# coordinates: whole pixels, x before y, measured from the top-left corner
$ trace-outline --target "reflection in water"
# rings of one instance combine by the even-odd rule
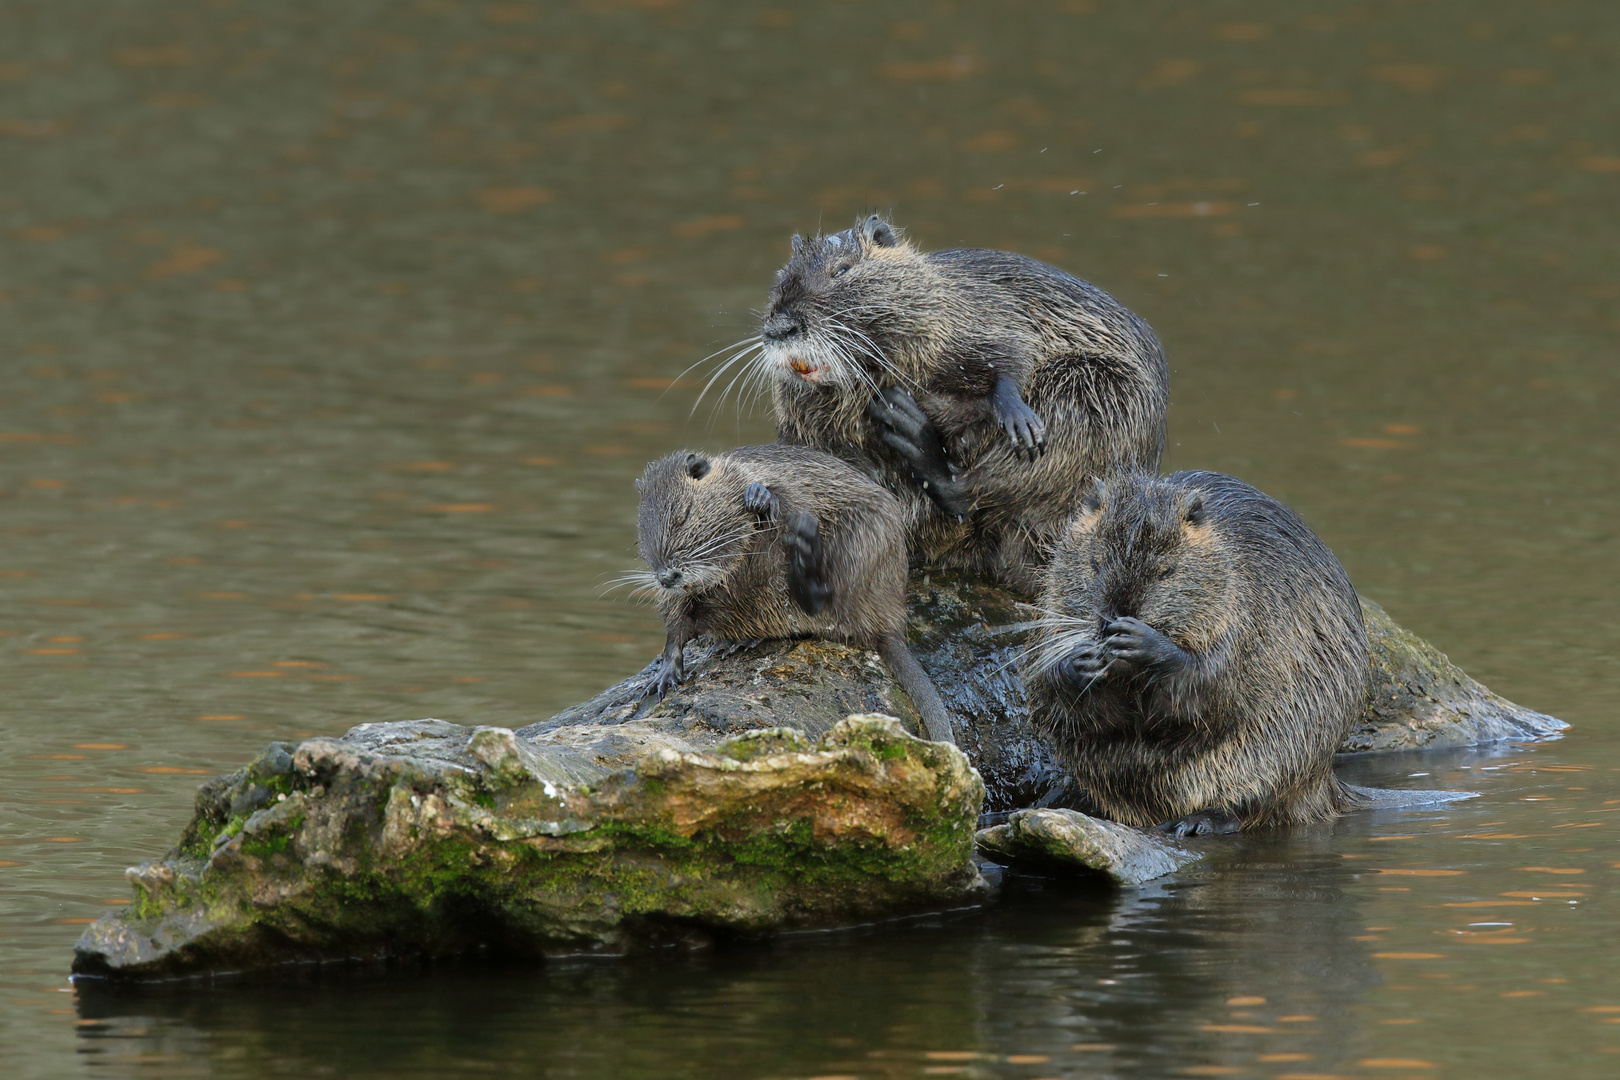
[[[1170,0],[793,6],[766,0],[345,0],[154,0],[127,6],[11,0],[0,22],[0,655],[7,698],[0,734],[0,1035],[9,1072],[273,1073],[498,1067],[699,1076],[730,1050],[748,1075],[1169,1074],[1183,1068],[1402,1075],[1368,1061],[1426,1060],[1473,1077],[1612,1073],[1620,999],[1612,943],[1613,658],[1620,650],[1614,558],[1615,238],[1614,5],[1607,1],[1189,5]],[[951,926],[733,948],[704,957],[523,972],[438,967],[429,977],[327,975],[288,989],[227,983],[82,1002],[122,1018],[81,1025],[63,974],[80,923],[126,895],[119,868],[158,854],[178,834],[199,778],[238,766],[270,740],[422,715],[517,728],[640,668],[662,641],[656,614],[600,590],[635,561],[633,480],[645,461],[681,444],[717,449],[769,438],[766,418],[692,409],[701,369],[669,385],[693,361],[748,333],[792,232],[849,224],[868,210],[890,211],[922,246],[1015,249],[1092,280],[1153,323],[1174,366],[1167,466],[1231,471],[1296,507],[1336,551],[1359,588],[1499,692],[1577,724],[1562,744],[1503,756],[1414,759],[1356,779],[1480,788],[1486,796],[1433,816],[1343,821],[1326,833],[1241,841],[1233,858],[1131,899],[1052,888]]]
[[[558,964],[540,973],[461,964],[430,971],[331,971],[131,992],[85,988],[81,1050],[125,1069],[186,1044],[206,1056],[216,1075],[252,1075],[269,1055],[289,1074],[332,1070],[344,1076],[442,1075],[445,1069],[544,1076],[709,1077],[722,1061],[746,1075],[916,1075],[920,1066],[963,1059],[989,1071],[1010,1054],[1145,1076],[1172,1063],[1245,1063],[1257,1039],[1269,1051],[1342,1061],[1354,1036],[1341,1020],[1378,981],[1364,946],[1353,939],[1361,905],[1340,890],[1348,872],[1324,829],[1284,845],[1262,839],[1169,886],[1126,893],[1030,880],[1015,885],[1008,902],[980,919],[728,946],[703,956],[643,957],[630,964]]]

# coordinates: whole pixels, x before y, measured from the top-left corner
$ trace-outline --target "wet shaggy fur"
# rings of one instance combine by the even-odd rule
[[[819,448],[849,460],[901,496],[915,559],[986,570],[1029,596],[1038,585],[1038,569],[1093,477],[1131,468],[1156,471],[1164,443],[1169,373],[1160,344],[1147,324],[1101,290],[1066,273],[1024,256],[986,249],[920,252],[875,215],[849,231],[806,239],[794,237],[792,258],[778,274],[763,322],[752,374],[771,385],[780,442]],[[881,427],[866,411],[874,396],[893,387],[910,394],[936,428],[972,507],[961,521],[927,498],[907,462],[884,442]],[[997,410],[996,380],[1009,378],[1013,409],[1025,408],[1023,421]]]
[[[829,638],[880,651],[922,716],[932,739],[953,742],[949,721],[935,689],[904,643],[907,548],[902,513],[892,494],[836,457],[801,447],[772,445],[737,448],[715,456],[682,450],[650,463],[639,482],[638,546],[649,571],[640,583],[655,597],[669,634],[658,682],[661,691],[681,680],[683,644],[700,634],[726,641],[803,637]]]
[[[1233,818],[1246,827],[1323,820],[1362,803],[1332,773],[1333,754],[1363,708],[1368,678],[1368,651],[1359,602],[1345,571],[1326,545],[1287,507],[1238,479],[1210,472],[1180,472],[1166,479],[1133,473],[1108,479],[1087,496],[1047,567],[1041,619],[1021,664],[1033,720],[1106,817],[1146,827],[1202,815]]]

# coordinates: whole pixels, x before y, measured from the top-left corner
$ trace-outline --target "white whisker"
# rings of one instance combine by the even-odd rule
[[[763,342],[757,341],[742,348],[729,357],[718,366],[703,387],[689,412],[689,416],[694,415],[704,398],[715,383],[734,365],[741,361],[746,361],[750,354],[764,348]],[[726,391],[723,391],[715,406],[716,410],[724,399]],[[747,370],[748,364],[743,369]],[[729,392],[730,383],[727,388]]]
[[[1094,639],[1085,620],[1060,615],[1057,619],[1042,620],[1041,625],[1051,628],[1053,632],[1031,644],[1023,653],[1019,659],[1027,677],[1037,677],[1047,672],[1050,668],[1080,645],[1094,643]]]

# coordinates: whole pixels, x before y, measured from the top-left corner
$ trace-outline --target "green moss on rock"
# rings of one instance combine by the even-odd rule
[[[206,786],[183,851],[131,871],[138,901],[89,927],[76,952],[75,971],[137,977],[272,963],[292,958],[448,952],[485,942],[536,955],[592,949],[619,950],[679,927],[748,933],[841,923],[980,902],[987,891],[972,862],[973,830],[984,796],[978,776],[958,750],[911,737],[893,717],[849,716],[816,742],[789,730],[751,732],[702,753],[661,747],[594,784],[566,788],[544,778],[552,769],[542,750],[512,744],[509,732],[439,726],[428,754],[406,758],[385,752],[386,730],[346,740],[312,739],[294,748],[288,789],[265,796],[252,767]],[[250,813],[221,818],[230,806],[251,808]]]

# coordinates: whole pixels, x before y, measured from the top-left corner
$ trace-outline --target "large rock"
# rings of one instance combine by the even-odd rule
[[[249,767],[203,786],[192,823],[171,855],[130,871],[137,903],[92,924],[79,945],[75,971],[139,976],[257,966],[293,959],[456,951],[484,944],[530,955],[626,948],[643,939],[831,925],[982,902],[989,891],[975,867],[973,833],[979,811],[1061,804],[1075,793],[1027,718],[1015,664],[1022,627],[1034,611],[993,587],[954,576],[915,579],[910,629],[914,648],[953,714],[960,750],[915,739],[917,713],[875,654],[825,641],[773,641],[738,650],[688,645],[688,681],[660,701],[649,694],[653,666],[546,721],[513,732],[428,721],[355,727],[345,737],[274,745]],[[1495,696],[1366,602],[1376,675],[1368,712],[1343,749],[1349,752],[1546,737],[1566,725]],[[1124,884],[1173,868],[1158,837],[1072,814],[1039,814],[982,838],[1003,855],[1095,871]]]
[[[1433,749],[1507,741],[1531,741],[1555,735],[1569,727],[1564,721],[1522,707],[1496,694],[1467,675],[1434,646],[1396,624],[1379,604],[1361,599],[1370,646],[1372,673],[1369,697],[1362,719],[1342,745],[1341,752],[1352,753],[1420,748]]]
[[[340,740],[310,739],[293,748],[277,743],[247,768],[204,785],[192,825],[170,857],[129,870],[137,903],[88,927],[76,950],[75,972],[146,976],[261,966],[293,959],[449,953],[488,943],[520,956],[622,950],[638,941],[831,925],[981,903],[988,892],[971,859],[983,785],[959,750],[912,737],[890,716],[851,716],[814,741],[781,727],[746,733],[699,752],[666,735],[645,741],[633,767],[619,768],[589,749],[603,734],[576,729],[567,740],[518,740],[509,729],[461,727],[437,721],[360,726]]]

